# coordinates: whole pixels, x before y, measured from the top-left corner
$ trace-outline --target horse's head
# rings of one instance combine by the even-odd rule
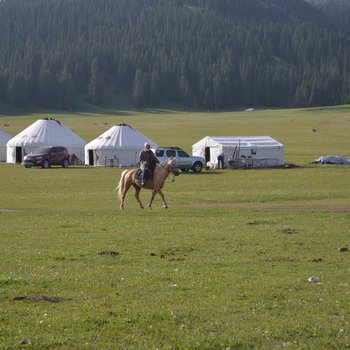
[[[180,173],[179,169],[177,165],[176,159],[171,157],[171,158],[167,160],[164,167],[166,167],[167,170],[172,173],[176,176],[178,176]]]

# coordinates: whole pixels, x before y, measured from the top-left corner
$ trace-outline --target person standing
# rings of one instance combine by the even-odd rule
[[[224,160],[225,156],[223,150],[218,156],[218,168],[220,169],[224,169]]]

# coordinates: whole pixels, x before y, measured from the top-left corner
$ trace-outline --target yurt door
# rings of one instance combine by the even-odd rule
[[[210,162],[210,147],[206,147],[205,150],[205,159],[206,163],[209,162]]]
[[[16,163],[22,163],[22,147],[16,147]]]
[[[94,165],[94,159],[93,150],[88,150],[89,158],[89,165]]]

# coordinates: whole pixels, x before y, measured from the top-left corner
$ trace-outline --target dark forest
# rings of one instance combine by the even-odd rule
[[[25,108],[35,106],[73,111],[80,100],[102,107],[108,99],[127,96],[136,107],[158,107],[162,103],[174,103],[189,109],[221,110],[244,106],[279,107],[304,107],[350,103],[349,21],[344,11],[341,21],[332,13],[303,0],[76,0],[1,0],[0,5],[0,100],[9,105]]]

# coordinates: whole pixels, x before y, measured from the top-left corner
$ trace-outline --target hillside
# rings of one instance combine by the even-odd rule
[[[157,107],[163,100],[186,107],[213,110],[229,109],[238,106],[262,106],[279,107],[333,105],[350,102],[350,68],[348,59],[349,36],[343,24],[321,8],[304,0],[193,0],[98,0],[8,0],[0,2],[0,100],[17,107],[40,106],[48,108],[74,109],[78,99],[83,98],[96,105],[102,105],[121,96],[130,96],[136,107],[151,106]]]
[[[330,16],[338,23],[340,22],[344,29],[349,32],[350,28],[350,2],[347,0],[307,0],[308,2],[317,7]]]

